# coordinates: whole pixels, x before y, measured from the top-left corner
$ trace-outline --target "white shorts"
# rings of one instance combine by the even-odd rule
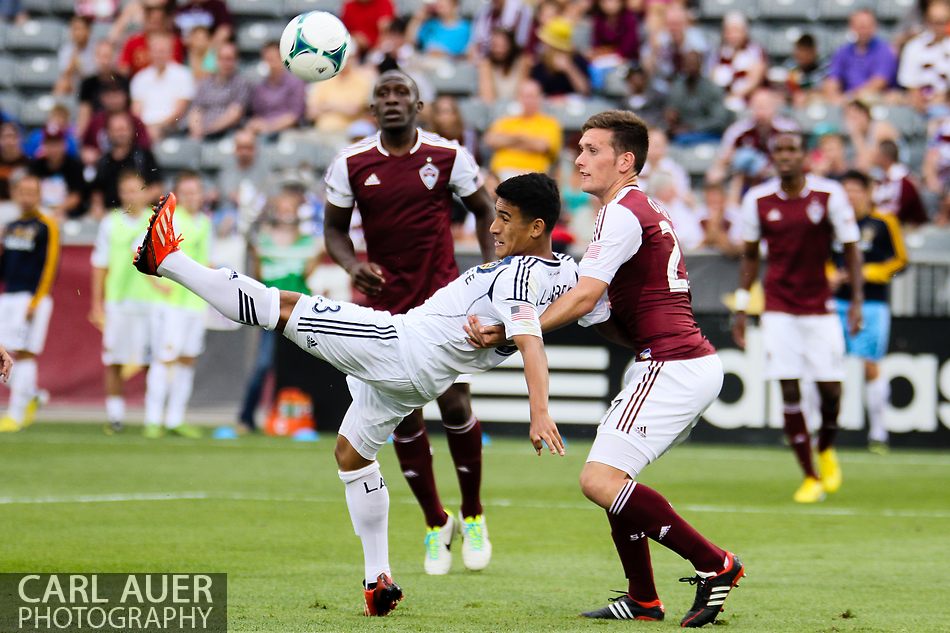
[[[806,378],[819,382],[835,382],[843,380],[845,373],[844,359],[845,343],[841,323],[836,314],[808,315],[796,315],[780,312],[766,312],[761,315],[761,327],[766,358],[766,378],[777,380],[801,379]]]
[[[32,320],[27,321],[26,316],[29,305],[33,297],[33,293],[23,292],[0,294],[0,344],[10,351],[23,351],[38,355],[43,352],[53,307],[53,300],[48,296],[42,298],[35,309]]]
[[[635,362],[624,375],[624,388],[613,401],[600,423],[595,440],[586,461],[602,463],[624,471],[634,478],[647,466],[672,447],[687,437],[701,415],[718,396],[723,382],[723,369],[718,354],[688,360]]]
[[[284,330],[284,336],[312,355],[327,362],[348,375],[347,382],[353,401],[344,418],[339,431],[364,458],[372,461],[400,421],[412,411],[425,405],[430,400],[418,391],[410,379],[395,321],[391,314],[348,303],[333,301],[321,296],[301,296]]]
[[[152,306],[142,303],[117,303],[107,302],[105,308],[105,321],[103,335],[103,345],[102,360],[104,365],[147,365],[149,357]]]
[[[170,306],[156,306],[152,311],[152,339],[153,361],[169,363],[179,358],[197,358],[204,350],[204,342],[207,316],[205,310],[193,310]]]

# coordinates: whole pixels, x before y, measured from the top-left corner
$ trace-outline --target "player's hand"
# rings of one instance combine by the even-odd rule
[[[102,305],[93,305],[88,316],[89,322],[101,332],[104,328],[105,317],[104,310]]]
[[[485,349],[497,347],[506,343],[505,328],[501,325],[482,326],[476,314],[468,316],[468,324],[463,326],[467,336],[467,341],[474,347],[478,349]]]
[[[746,346],[745,334],[746,332],[747,316],[745,312],[738,312],[734,315],[734,319],[732,328],[733,340],[740,349],[744,350]]]
[[[348,271],[356,289],[368,296],[374,296],[380,293],[385,282],[382,268],[377,264],[370,262],[359,262]]]
[[[4,347],[0,346],[0,380],[5,383],[9,380],[10,375],[13,365],[13,360],[11,356]]]
[[[565,456],[565,451],[563,441],[553,420],[546,411],[542,413],[532,414],[529,431],[529,438],[538,455],[540,456],[543,446],[542,442],[547,445],[552,455],[556,454],[561,456]]]
[[[852,301],[849,308],[848,315],[848,320],[849,332],[852,336],[857,335],[860,330],[864,327],[862,309],[862,303],[858,302]]]

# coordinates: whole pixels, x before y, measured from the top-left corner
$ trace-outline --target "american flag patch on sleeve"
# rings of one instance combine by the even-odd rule
[[[587,248],[583,257],[587,259],[596,259],[600,256],[601,246],[600,244],[591,243]]]
[[[534,320],[537,318],[536,313],[533,307],[526,305],[521,305],[517,306],[511,307],[511,317],[512,321],[525,320]]]

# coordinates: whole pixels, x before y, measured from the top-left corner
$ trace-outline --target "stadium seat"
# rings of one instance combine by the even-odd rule
[[[873,8],[874,3],[870,0],[820,0],[818,8],[818,17],[823,21],[834,20],[847,21],[852,13],[861,8]]]
[[[482,8],[488,4],[487,0],[460,0],[460,14],[470,19],[474,17]]]
[[[287,0],[283,7],[283,17],[289,19],[295,16],[309,11],[318,10],[329,12],[339,16],[342,8],[342,0]]]
[[[50,4],[50,13],[60,16],[63,18],[68,18],[75,14],[76,8],[76,2],[73,0],[49,0]],[[111,23],[111,19],[106,23]],[[118,13],[114,16],[117,17]]]
[[[157,162],[160,167],[175,170],[185,169],[194,170],[199,168],[201,157],[201,143],[190,138],[165,138],[152,148]]]
[[[273,0],[228,0],[227,6],[231,13],[239,17],[252,16],[283,17],[283,8],[280,3]]]
[[[773,58],[784,59],[791,55],[794,47],[794,42],[805,32],[801,26],[793,26],[773,28],[757,25],[750,29],[753,40],[763,45],[768,55]]]
[[[464,61],[450,62],[446,60],[439,60],[443,61],[428,75],[434,87],[438,94],[471,95],[477,91],[478,79],[477,69],[473,64]]]
[[[755,17],[758,13],[757,0],[701,0],[700,5],[700,15],[705,19],[710,19],[719,20],[727,13],[733,11],[740,11],[749,18]],[[770,0],[763,0],[767,3]]]
[[[798,21],[815,19],[817,15],[817,0],[768,0],[760,4],[759,9],[759,18],[767,20],[793,20]]]
[[[275,169],[297,168],[303,166],[307,166],[320,170],[324,169],[329,165],[336,153],[336,148],[314,141],[297,138],[290,138],[284,137],[274,144],[261,146],[261,157],[264,163]]]
[[[797,109],[788,114],[798,122],[804,133],[810,134],[818,130],[843,132],[843,119],[841,109],[837,106],[820,103],[813,103],[803,109]]]
[[[871,109],[872,118],[876,120],[887,121],[896,127],[902,135],[910,139],[923,138],[927,133],[927,119],[910,106],[878,104]]]
[[[41,89],[50,90],[55,83],[59,76],[59,71],[56,56],[39,55],[31,57],[21,58],[16,61],[13,76],[13,85],[26,89]]]
[[[7,116],[14,119],[19,119],[22,102],[20,97],[15,93],[4,92],[0,94],[0,110]]]
[[[60,104],[66,105],[74,115],[77,110],[76,99],[57,98],[48,94],[32,97],[34,98],[25,99],[21,102],[20,115],[20,121],[23,126],[28,128],[39,127],[44,125],[48,117],[49,113],[55,105]]]
[[[414,15],[422,4],[424,0],[394,0],[396,14],[402,16],[407,15],[409,16]]]
[[[627,67],[624,65],[616,68],[607,75],[604,88],[604,92],[606,96],[619,99],[627,96],[628,92],[628,88],[626,79]]]
[[[54,52],[58,50],[63,39],[65,27],[59,19],[31,19],[20,26],[8,29],[6,34],[4,46],[7,51],[45,51]]]
[[[847,28],[828,27],[824,28],[816,29],[814,33],[817,41],[819,50],[823,56],[831,57],[841,46],[849,42]]]
[[[238,28],[236,39],[238,47],[240,52],[250,54],[259,53],[263,46],[270,41],[279,40],[284,27],[287,25],[282,22],[253,22],[245,25]]]
[[[15,62],[10,58],[6,56],[0,56],[0,88],[11,88],[15,85],[13,81],[15,68]]]
[[[22,10],[31,16],[47,14],[51,12],[52,6],[51,0],[22,0]]]
[[[591,50],[592,46],[593,22],[588,19],[582,19],[575,23],[572,33],[572,42],[576,50],[582,53],[585,53]]]
[[[544,110],[558,120],[565,132],[576,131],[580,130],[589,117],[597,113],[614,108],[616,104],[598,97],[584,99],[572,98],[554,101],[547,100],[544,105]]]
[[[474,128],[480,131],[484,131],[491,124],[491,110],[489,106],[476,96],[472,98],[465,98],[458,101],[461,116],[466,126]]]
[[[669,147],[669,156],[686,170],[692,176],[703,176],[712,164],[719,149],[718,143],[704,143],[696,145],[685,147],[678,146],[674,144]]]
[[[223,166],[234,153],[234,143],[233,138],[228,137],[217,141],[203,143],[201,147],[200,166],[202,170],[212,170],[217,171]]]
[[[914,10],[914,8],[917,4],[917,0],[878,0],[876,8],[877,17],[881,20],[899,20]]]

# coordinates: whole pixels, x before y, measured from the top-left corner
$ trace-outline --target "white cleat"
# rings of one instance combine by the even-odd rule
[[[444,526],[428,528],[424,543],[425,550],[424,569],[428,575],[443,575],[448,574],[451,568],[452,555],[450,549],[453,540],[458,528],[456,521],[450,513]]]
[[[484,515],[479,515],[472,517],[462,517],[460,514],[462,539],[462,554],[463,562],[466,568],[473,571],[479,571],[485,569],[491,561],[492,548]]]

